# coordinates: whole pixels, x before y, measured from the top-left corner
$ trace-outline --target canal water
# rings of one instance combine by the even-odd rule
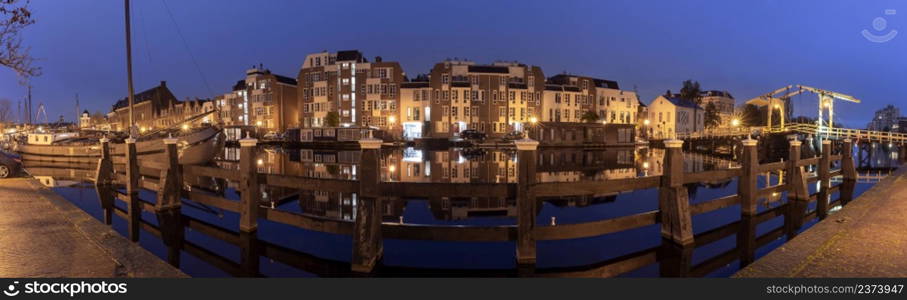
[[[194,277],[263,276],[269,277],[348,276],[342,273],[332,274],[323,270],[350,262],[352,242],[349,236],[310,231],[260,219],[257,239],[282,255],[255,255],[258,264],[251,264],[255,270],[243,273],[235,269],[236,264],[249,265],[242,257],[248,250],[203,231],[183,227],[175,229],[193,249],[169,249],[165,241],[144,229],[139,236],[141,246]],[[518,162],[514,151],[461,149],[435,150],[400,148],[381,150],[381,180],[387,182],[516,183]],[[418,241],[385,239],[381,266],[398,271],[396,276],[446,275],[489,276],[517,268],[514,256],[514,242],[468,242]],[[594,150],[572,149],[539,150],[537,180],[541,182],[601,181],[662,175],[664,149],[634,148],[609,148]],[[386,196],[391,200],[383,209],[383,221],[411,224],[459,225],[516,225],[516,200],[478,195],[467,198],[450,198],[440,193],[427,199]],[[536,269],[579,269],[631,259],[636,253],[661,246],[660,228],[658,224],[590,238],[538,242]],[[538,225],[557,225],[590,222],[658,210],[658,189],[644,189],[604,195],[583,195],[542,199],[537,218]],[[311,177],[357,180],[359,151],[278,148],[261,146],[256,161],[259,172]],[[262,187],[262,205],[281,210],[352,221],[356,215],[356,194]],[[25,163],[29,172],[62,196],[102,222],[104,217],[97,190],[82,174],[91,174],[92,166],[51,166]],[[238,235],[238,214],[184,200],[183,214],[230,235]],[[874,167],[855,185],[853,198],[857,197],[888,171],[878,171],[897,167],[896,153],[881,144],[865,167]],[[698,234],[719,229],[740,219],[739,205],[693,216],[693,231]],[[736,179],[686,185],[693,204],[735,194],[737,190]],[[684,170],[691,172],[739,167],[735,158],[685,153]],[[691,265],[702,265],[738,247],[735,233],[694,250]],[[627,277],[657,277],[665,273],[662,266],[657,262],[613,275]],[[699,275],[711,277],[728,277],[742,267],[739,259],[706,270]],[[229,199],[239,200],[235,183],[212,179],[206,189],[217,192]],[[239,148],[226,148],[216,162],[219,167],[238,170]],[[756,235],[760,236],[784,226],[783,217],[777,217],[756,226]],[[757,259],[786,242],[787,237],[783,235],[753,250]],[[114,216],[111,226],[122,235],[127,236],[127,220]],[[773,195],[760,205],[761,211],[777,206],[784,195]],[[781,173],[759,176],[759,186],[778,183]],[[141,218],[150,224],[159,225],[156,214],[144,212]],[[142,190],[139,195],[143,199],[155,199],[154,193]],[[815,224],[815,220],[804,224],[801,231]],[[117,200],[115,206],[125,209],[125,203]],[[811,194],[818,186],[810,184]],[[374,275],[382,276],[380,266]]]

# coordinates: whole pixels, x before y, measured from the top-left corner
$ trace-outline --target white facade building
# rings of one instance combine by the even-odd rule
[[[652,138],[657,139],[672,138],[679,134],[688,134],[694,132],[703,130],[704,118],[704,110],[700,106],[697,110],[697,105],[690,101],[674,97],[667,97],[663,95],[658,97],[650,103],[648,107]]]

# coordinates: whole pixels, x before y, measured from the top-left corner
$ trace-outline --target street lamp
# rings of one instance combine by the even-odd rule
[[[740,120],[736,118],[731,121],[731,125],[734,127],[738,127],[740,124]]]

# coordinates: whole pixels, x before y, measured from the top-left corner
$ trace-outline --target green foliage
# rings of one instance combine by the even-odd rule
[[[680,91],[680,98],[691,101],[697,104],[701,104],[702,101],[700,85],[698,81],[686,80],[682,83],[682,87]]]
[[[581,116],[581,120],[587,123],[594,123],[598,122],[599,117],[595,112],[591,111],[587,111]]]
[[[324,122],[326,127],[338,127],[340,124],[339,114],[337,112],[331,111],[332,112],[328,112],[325,118]]]
[[[718,111],[717,107],[710,101],[705,108],[704,121],[704,126],[707,128],[713,128],[719,126],[721,122],[721,118]]]

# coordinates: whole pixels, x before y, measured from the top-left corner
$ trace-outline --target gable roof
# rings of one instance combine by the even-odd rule
[[[173,102],[179,102],[172,94],[167,87],[165,82],[163,80],[159,85],[141,92],[134,95],[134,104],[137,104],[152,100],[156,100],[163,101],[160,103],[153,103],[153,105],[156,109],[164,106],[169,105]],[[118,109],[129,107],[128,96],[116,101],[112,108],[112,112]],[[154,97],[160,93],[160,99]]]
[[[661,96],[663,97],[668,101],[674,105],[679,107],[683,107],[697,109],[701,109],[701,107],[695,103],[691,101],[677,97],[667,97]]]

